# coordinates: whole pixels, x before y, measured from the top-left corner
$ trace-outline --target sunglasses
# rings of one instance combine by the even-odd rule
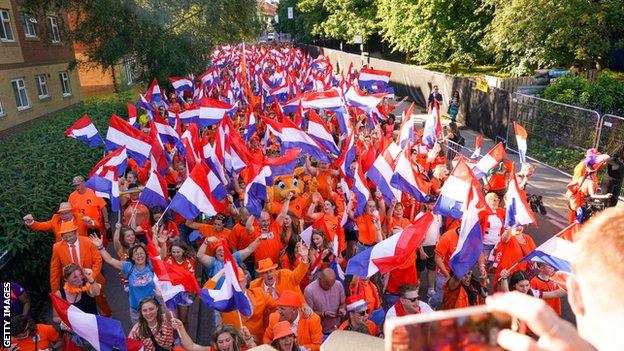
[[[369,314],[369,311],[367,310],[363,310],[365,311],[359,311],[355,313],[360,316],[365,316]]]
[[[413,303],[417,301],[418,301],[418,297],[410,298],[403,297],[403,299],[404,299]]]

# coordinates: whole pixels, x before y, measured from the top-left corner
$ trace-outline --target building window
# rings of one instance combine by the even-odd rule
[[[20,111],[25,109],[30,108],[25,84],[24,79],[16,79],[11,81],[12,86],[15,97],[17,109]]]
[[[126,81],[127,85],[128,85],[132,84],[133,80],[132,74],[131,63],[129,59],[128,58],[124,58],[124,73],[126,77]]]
[[[71,88],[69,78],[67,72],[60,72],[59,74],[60,82],[61,80],[62,93],[64,97],[72,95],[71,94]]]
[[[10,18],[9,11],[5,9],[0,9],[0,21],[1,19],[0,28],[0,41],[8,41],[12,42],[15,41],[12,31]]]
[[[48,17],[48,22],[50,29],[50,38],[52,43],[60,43],[61,39],[60,38],[60,34],[58,26],[58,21],[56,17]]]
[[[0,117],[5,116],[6,113],[5,112],[4,108],[2,104],[2,101],[0,101]]]
[[[37,88],[38,95],[39,99],[42,99],[50,96],[49,95],[47,84],[46,76],[42,74],[43,75],[39,75],[35,76]]]
[[[31,38],[36,38],[37,36],[36,32],[35,25],[37,21],[34,16],[30,15],[31,14],[24,13],[23,15],[24,27],[24,32],[26,37]]]

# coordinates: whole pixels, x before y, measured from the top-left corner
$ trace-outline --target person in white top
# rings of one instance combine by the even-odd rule
[[[493,192],[489,192],[484,198],[492,213],[487,216],[484,230],[483,245],[483,254],[487,260],[490,254],[499,241],[504,228],[504,209],[500,208],[500,200],[497,194]]]
[[[434,311],[427,303],[420,301],[418,296],[419,286],[406,284],[399,287],[400,300],[388,310],[386,314],[386,319],[408,315],[422,313],[429,313]]]
[[[418,254],[416,264],[419,277],[427,268],[427,279],[429,288],[427,294],[429,298],[435,294],[435,276],[436,278],[435,247],[438,242],[443,224],[442,216],[438,214],[433,214],[433,220],[428,229],[422,244],[421,245],[418,250]],[[431,195],[425,205],[425,212],[432,212],[436,201],[435,195]],[[417,219],[424,214],[424,212],[418,215]]]

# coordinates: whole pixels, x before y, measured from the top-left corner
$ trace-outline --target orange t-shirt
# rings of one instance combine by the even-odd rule
[[[16,345],[20,351],[34,351],[50,349],[54,343],[58,340],[60,336],[53,326],[44,324],[37,324],[36,327],[37,335],[39,336],[39,340],[37,341],[37,345],[35,350],[35,341],[32,339],[35,337],[29,337],[19,340],[11,336],[11,345]]]
[[[267,258],[271,258],[272,262],[276,263],[280,262],[280,254],[283,248],[283,245],[280,239],[280,226],[275,222],[270,224],[269,230],[272,234],[269,238],[260,241],[258,248],[254,251],[254,259],[257,264],[261,260]],[[253,235],[257,237],[262,234],[259,227],[256,227]]]
[[[373,216],[367,213],[365,213],[355,220],[358,230],[358,240],[363,244],[368,245],[372,245],[376,243],[375,226],[373,222]]]
[[[441,308],[443,310],[453,309],[467,307],[469,306],[468,296],[464,288],[460,283],[458,287],[454,290],[450,290],[447,282],[444,286],[444,291],[443,300]]]
[[[516,271],[522,270],[526,271],[528,262],[519,263],[518,261],[526,255],[534,250],[536,246],[533,240],[529,235],[522,233],[522,235],[525,240],[525,244],[523,245],[519,243],[516,237],[512,236],[506,243],[501,240],[497,245],[495,257],[495,262],[498,263],[495,275],[495,282],[498,282],[502,269],[508,269],[515,264],[518,263],[510,272],[510,274]]]
[[[440,238],[437,244],[435,250],[435,254],[441,256],[446,269],[450,273],[450,268],[449,264],[450,258],[455,250],[457,246],[459,238],[456,228],[451,229],[446,231]]]
[[[81,214],[81,216],[87,216],[101,223],[101,209],[106,206],[106,202],[101,198],[97,197],[92,189],[86,189],[85,193],[81,194],[77,191],[72,192],[69,196],[68,201],[71,205],[73,211]]]
[[[407,260],[398,267],[394,269],[389,273],[389,277],[388,282],[386,287],[386,291],[394,295],[398,295],[400,286],[406,284],[414,285],[418,285],[418,273],[416,267],[416,252],[414,252]]]
[[[328,179],[332,179],[332,184],[336,183],[331,174],[330,170],[324,171],[318,170],[316,177],[318,185],[318,191],[324,199],[330,198],[330,191],[329,193],[330,188],[328,184]]]
[[[546,281],[542,280],[539,276],[534,276],[530,281],[531,288],[544,292],[548,292],[555,291],[559,289],[556,283],[550,280]],[[561,298],[549,298],[544,300],[547,304],[553,308],[558,315],[561,315]]]
[[[256,237],[257,232],[249,233],[246,228],[243,224],[237,223],[232,227],[229,237],[229,243],[236,251],[241,250],[246,248],[255,240],[257,236]]]
[[[350,295],[358,293],[358,285],[360,289],[359,293],[364,299],[367,303],[371,312],[381,307],[381,303],[378,290],[376,285],[370,281],[366,282],[359,281],[356,283],[352,283],[350,287]]]

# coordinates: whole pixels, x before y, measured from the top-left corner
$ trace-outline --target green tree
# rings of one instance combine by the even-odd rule
[[[274,27],[277,31],[290,33],[296,41],[304,43],[310,43],[314,36],[312,32],[314,25],[323,22],[327,17],[327,12],[320,1],[310,1],[305,3],[302,10],[297,0],[282,0],[278,6],[278,15],[279,23],[274,23]],[[293,7],[293,19],[288,19],[288,7]]]
[[[379,0],[377,17],[382,36],[394,51],[406,53],[409,60],[422,64],[436,62],[449,61],[455,64],[466,64],[471,65],[483,60],[485,53],[481,43],[485,33],[485,29],[492,17],[493,8],[484,0],[465,0],[461,1],[447,0]]]
[[[485,44],[496,56],[497,61],[505,65],[513,73],[517,75],[531,73],[533,69],[580,63],[586,65],[593,61],[603,61],[612,48],[618,44],[624,36],[624,9],[620,0],[494,0],[495,11],[494,17],[488,28]]]
[[[50,11],[68,13],[74,24],[65,27],[67,38],[86,45],[89,61],[107,68],[111,67],[127,56],[135,60],[139,80],[145,82],[156,76],[161,82],[171,75],[184,75],[191,71],[202,71],[207,61],[208,55],[215,46],[227,43],[234,43],[256,37],[259,29],[259,23],[256,12],[256,2],[252,0],[188,0],[182,1],[150,0],[24,0],[23,6],[29,13],[44,14]]]
[[[315,22],[312,26],[311,34],[339,40],[344,40],[349,43],[353,43],[354,36],[361,35],[365,41],[372,35],[377,33],[379,29],[378,22],[376,18],[378,1],[372,0],[300,0],[297,7],[304,13],[311,14],[321,8],[328,14],[321,21]]]

